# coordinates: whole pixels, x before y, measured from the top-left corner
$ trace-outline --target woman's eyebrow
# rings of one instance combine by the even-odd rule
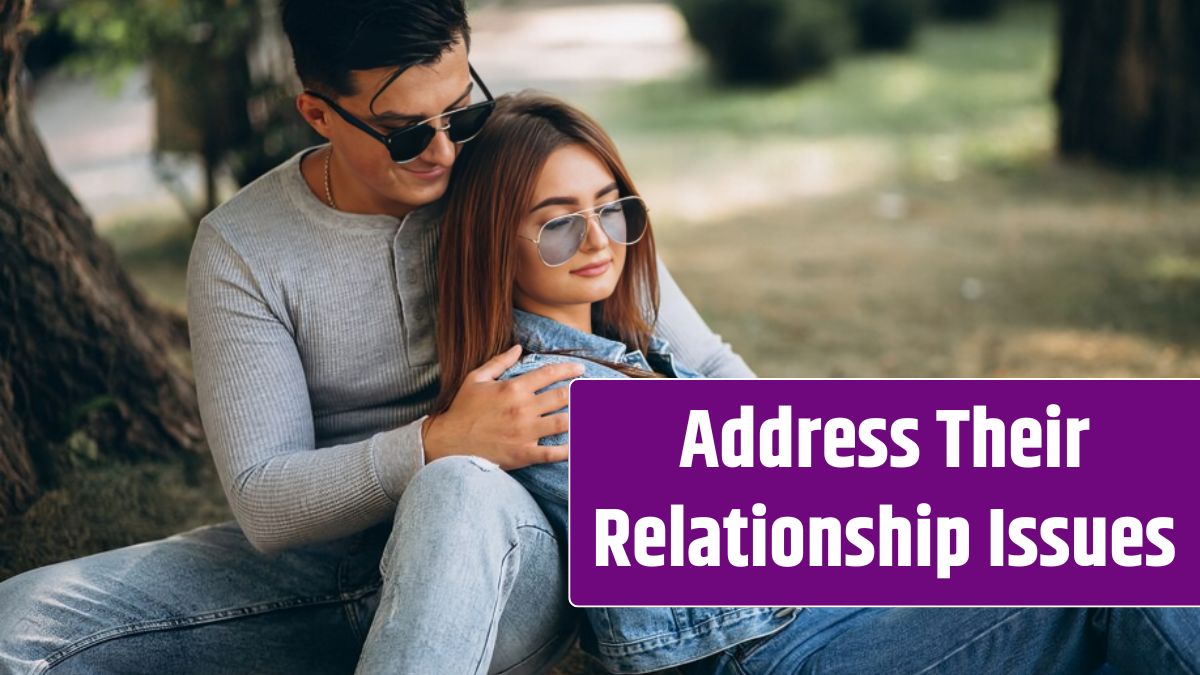
[[[373,116],[368,120],[373,123],[402,122],[416,123],[427,119],[432,116],[427,116],[404,114],[396,112],[386,111]],[[474,82],[468,84],[466,90],[451,104],[443,110],[443,113],[448,112],[460,106],[464,99],[468,99],[474,87]]]
[[[533,207],[530,211],[531,214],[544,207],[556,205],[575,206],[579,204],[578,200],[573,197],[559,196],[561,197],[551,197],[544,200]],[[615,181],[595,192],[595,198],[599,198],[614,191],[618,190],[618,185]]]

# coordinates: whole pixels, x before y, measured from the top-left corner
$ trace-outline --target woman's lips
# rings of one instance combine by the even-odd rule
[[[403,169],[416,178],[426,180],[434,180],[443,176],[447,171],[446,167],[435,167],[431,169],[423,171],[419,171],[412,169]]]
[[[571,274],[587,277],[595,277],[603,274],[608,270],[611,265],[611,260],[607,260],[603,262],[594,264],[577,269],[571,271]]]

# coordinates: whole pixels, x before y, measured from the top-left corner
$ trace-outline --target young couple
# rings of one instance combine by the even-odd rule
[[[608,137],[584,114],[550,98],[522,95],[495,101],[468,64],[469,30],[463,5],[454,0],[291,0],[284,5],[284,23],[306,91],[296,99],[301,113],[329,143],[300,152],[207,216],[199,228],[188,270],[188,299],[195,374],[205,432],[236,520],[27,572],[0,584],[0,673],[338,673],[537,673],[552,667],[577,636],[613,673],[679,666],[686,673],[1091,672],[1106,660],[1125,672],[1200,673],[1200,618],[1190,609],[599,608],[577,613],[566,604],[562,550],[565,532],[566,384],[572,377],[750,377],[750,370],[702,321],[656,258],[648,212]]]

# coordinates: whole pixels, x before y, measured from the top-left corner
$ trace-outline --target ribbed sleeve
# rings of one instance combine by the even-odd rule
[[[657,269],[660,289],[660,309],[655,332],[669,343],[672,351],[685,365],[709,378],[755,378],[755,374],[740,356],[732,350],[731,346],[709,328],[679,287],[660,258],[657,262]]]
[[[304,370],[291,333],[265,303],[259,285],[247,264],[207,221],[197,232],[188,272],[189,324],[200,412],[219,475],[234,514],[253,546],[265,552],[346,536],[390,516],[404,484],[421,466],[419,419],[398,429],[380,432],[362,441],[321,448],[315,446],[314,425]]]

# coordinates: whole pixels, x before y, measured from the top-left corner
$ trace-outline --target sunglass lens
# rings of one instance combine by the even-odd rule
[[[388,137],[388,147],[390,155],[393,161],[398,163],[411,161],[420,155],[428,146],[436,133],[435,129],[427,124],[423,124],[405,129]]]
[[[559,217],[550,221],[542,228],[538,245],[541,258],[546,265],[553,266],[561,265],[571,259],[579,249],[586,233],[588,222],[584,216],[578,215]]]
[[[623,199],[602,209],[599,214],[600,221],[607,235],[613,240],[622,244],[634,243],[640,239],[645,230],[646,216],[644,207],[639,199]]]
[[[456,143],[465,143],[479,134],[494,108],[494,102],[489,101],[473,105],[455,112],[448,116],[449,128],[449,138]]]

